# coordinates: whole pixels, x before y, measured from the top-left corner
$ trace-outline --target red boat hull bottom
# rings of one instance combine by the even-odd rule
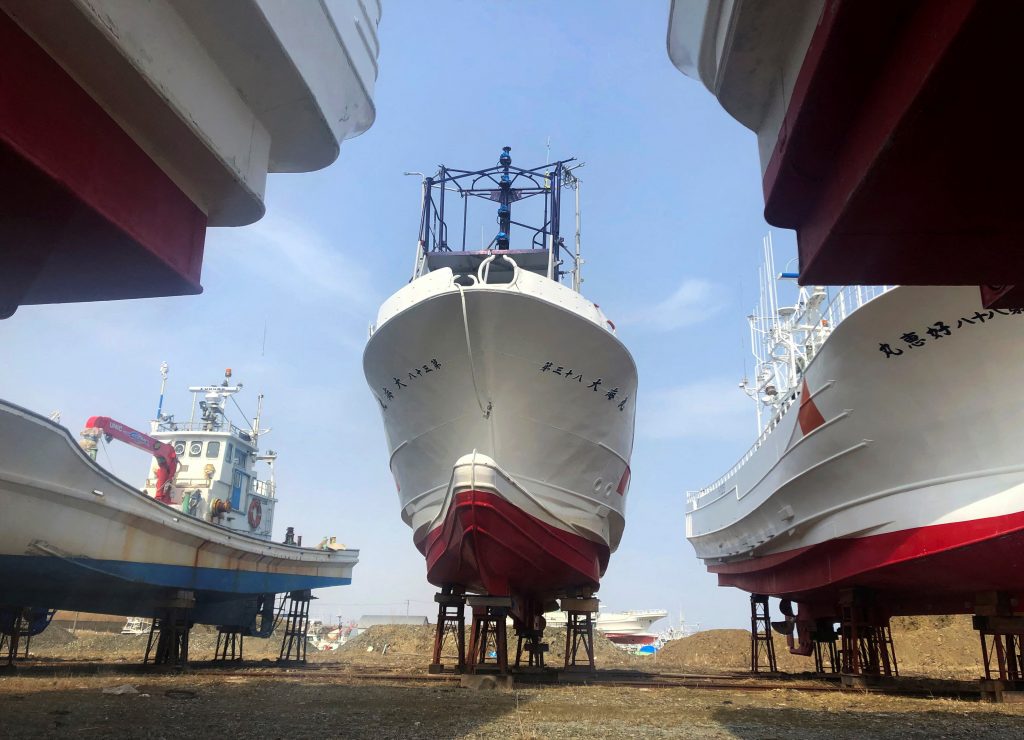
[[[555,527],[528,514],[495,493],[471,490],[456,495],[442,524],[431,531],[417,545],[426,557],[428,581],[437,586],[457,585],[472,591],[495,595],[512,595],[537,603],[560,594],[574,594],[597,589],[608,562],[609,548],[605,545]]]
[[[976,595],[994,591],[1024,594],[1024,511],[1002,516],[918,528],[865,537],[832,540],[821,544],[742,562],[711,565],[707,569],[718,574],[719,585],[737,587],[750,592],[789,598],[807,605],[835,606],[841,589],[860,587],[874,590],[878,604],[891,614],[972,613]]]

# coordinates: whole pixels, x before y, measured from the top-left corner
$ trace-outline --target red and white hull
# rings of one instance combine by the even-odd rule
[[[1024,389],[1015,379],[1024,365],[1024,320],[1013,312],[983,309],[977,289],[900,287],[870,301],[839,324],[806,369],[802,389],[738,466],[716,483],[689,497],[686,536],[721,584],[797,600],[805,605],[835,606],[839,589],[855,586],[878,590],[891,614],[971,611],[976,595],[986,591],[1024,592],[1024,467],[1019,438],[1024,412]]]
[[[511,283],[456,286],[451,269],[443,268],[416,279],[385,302],[364,354],[364,371],[381,409],[404,521],[412,528],[414,543],[426,556],[428,580],[437,585],[456,585],[489,595],[516,595],[533,601],[594,591],[623,532],[637,384],[634,362],[599,309],[574,291],[550,280],[518,269]]]

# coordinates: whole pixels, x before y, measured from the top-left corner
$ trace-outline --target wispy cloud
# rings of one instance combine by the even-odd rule
[[[717,314],[725,305],[723,288],[716,283],[698,278],[689,278],[684,280],[675,291],[662,300],[652,304],[643,305],[628,313],[623,323],[660,332],[668,332],[699,323]]]
[[[245,229],[211,230],[208,236],[208,256],[213,259],[224,258],[231,260],[232,268],[255,272],[267,284],[286,289],[295,300],[306,303],[326,299],[334,303],[337,308],[365,313],[377,303],[368,271],[347,257],[341,244],[330,243],[320,234],[288,218],[271,215]]]
[[[706,439],[716,440],[753,439],[756,424],[752,403],[737,386],[736,381],[720,378],[702,380],[666,389],[647,391],[642,395],[638,412],[637,427],[643,435],[657,439]]]

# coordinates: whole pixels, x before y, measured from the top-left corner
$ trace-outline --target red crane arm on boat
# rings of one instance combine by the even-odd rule
[[[148,452],[154,456],[158,465],[156,480],[156,499],[165,503],[171,503],[171,498],[167,490],[177,470],[178,462],[177,454],[172,446],[153,438],[109,417],[95,416],[88,419],[85,426],[102,430],[107,437],[115,439]]]

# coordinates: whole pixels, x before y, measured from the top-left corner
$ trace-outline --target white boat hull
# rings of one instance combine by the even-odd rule
[[[437,585],[458,585],[492,594],[527,593],[538,596],[595,588],[622,534],[632,441],[637,380],[634,362],[597,308],[571,289],[523,271],[512,285],[475,285],[459,290],[446,268],[417,279],[385,303],[378,326],[365,349],[364,367],[367,380],[381,407],[392,470],[398,487],[403,519],[412,528],[414,542],[428,558],[428,578]]]
[[[184,590],[195,600],[194,617],[198,623],[237,624],[227,620],[251,618],[257,596],[294,590],[348,584],[359,555],[357,550],[320,551],[267,542],[188,516],[157,501],[110,475],[84,454],[65,428],[26,410],[0,400],[0,574],[0,607],[32,606],[142,616],[149,616]]]
[[[803,391],[744,463],[688,502],[687,538],[722,583],[757,592],[834,605],[838,589],[856,585],[889,591],[892,612],[919,613],[969,610],[975,594],[988,590],[1024,590],[1024,563],[1019,545],[1024,527],[1024,460],[1018,439],[1024,415],[1024,391],[1016,379],[1024,365],[1024,320],[1010,311],[983,311],[977,288],[930,288],[899,287],[869,302],[839,324],[805,371]]]

